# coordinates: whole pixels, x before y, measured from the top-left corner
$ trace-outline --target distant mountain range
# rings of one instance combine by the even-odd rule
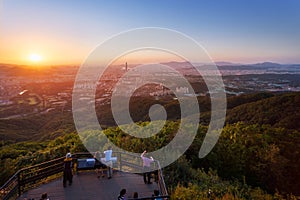
[[[191,63],[195,66],[203,68],[205,70],[209,70],[212,65],[216,65],[223,75],[231,74],[229,75],[251,74],[277,73],[300,74],[300,64],[282,64],[271,62],[267,62],[248,64],[226,62],[220,61],[222,62],[208,63]],[[37,74],[44,74],[44,73],[48,74],[54,71],[71,71],[75,74],[79,66],[70,65],[70,66],[63,65],[59,66],[43,67],[39,68],[28,66],[23,65],[3,64],[0,63],[0,73],[3,75],[18,75],[27,74],[27,76],[31,72],[36,75]],[[169,66],[175,69],[184,70],[188,69],[193,67],[190,62],[186,62],[169,61],[171,62],[165,62],[160,64]],[[131,66],[136,66],[139,64],[135,64]],[[229,71],[233,71],[229,73]],[[238,73],[235,72],[238,71]]]
[[[272,74],[272,73],[277,74],[300,74],[300,64],[281,64],[272,62],[268,62],[249,64],[234,63],[228,62],[215,62],[214,65],[216,65],[223,75],[231,75],[252,74],[263,74],[267,73]],[[183,69],[192,68],[191,63],[188,62],[176,62],[172,61],[172,62],[161,63],[167,65],[176,69]],[[210,67],[214,64],[212,63],[192,63],[195,66],[200,67],[200,69],[207,70],[214,69]]]
[[[217,61],[219,62],[214,62],[215,65],[219,66],[244,66],[261,67],[300,67],[300,64],[283,64],[272,62],[266,62],[249,64],[237,63],[221,61]],[[163,64],[171,66],[178,66],[176,67],[190,65],[190,63],[188,62],[183,62],[172,61],[168,62],[160,63]],[[213,63],[213,62],[210,63],[194,62],[192,64],[197,66],[210,65]]]
[[[240,65],[244,65],[240,63],[236,63],[221,61],[218,62],[216,62],[214,63],[218,66],[228,66],[229,65],[233,66]]]
[[[222,65],[218,65],[217,63],[218,68],[222,71],[229,70],[227,71],[233,70],[237,70],[241,71],[242,70],[247,71],[251,71],[247,73],[251,73],[255,74],[270,73],[274,73],[279,74],[277,73],[288,74],[300,74],[300,64],[282,64],[270,62],[262,62],[264,63],[246,64],[242,64]]]

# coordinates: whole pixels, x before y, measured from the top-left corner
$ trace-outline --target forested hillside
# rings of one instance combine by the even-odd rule
[[[276,95],[272,97],[237,106],[228,111],[227,116],[227,123],[233,123],[237,122],[242,121],[253,124],[253,123],[264,124],[269,124],[275,127],[282,127],[290,129],[295,129],[299,131],[300,129],[299,120],[300,122],[300,93],[291,93],[287,94]]]
[[[75,130],[73,119],[71,113],[51,112],[47,112],[49,113],[39,115],[35,115],[17,118],[9,119],[0,119],[0,141],[7,143],[11,142],[32,141],[40,141],[46,139],[53,139],[57,137],[71,132]]]
[[[193,143],[183,156],[177,161],[164,169],[165,179],[173,199],[217,199],[295,199],[294,195],[300,196],[300,171],[300,135],[298,122],[300,107],[300,93],[273,94],[269,93],[260,93],[228,98],[228,109],[226,123],[218,142],[210,154],[203,159],[198,159],[198,153],[207,129],[207,121],[200,125],[197,135]],[[51,117],[44,116],[38,119],[34,118],[22,119],[1,120],[2,136],[0,154],[1,161],[0,166],[1,184],[18,169],[65,155],[67,151],[75,152],[86,151],[75,131],[72,121],[72,116],[67,114],[59,115],[52,113]],[[174,114],[159,133],[149,138],[139,139],[124,133],[117,127],[109,127],[103,131],[115,144],[125,149],[136,152],[141,152],[145,149],[152,151],[166,145],[175,135],[179,124],[176,120],[178,101],[163,101],[169,113]],[[200,99],[204,117],[208,118],[210,102],[207,97]],[[136,121],[142,121],[147,120],[147,112],[133,112]],[[100,139],[95,132],[91,131],[86,139],[96,141]],[[146,110],[153,101],[147,100],[143,105]],[[145,126],[149,122],[136,122],[141,126]],[[13,139],[24,142],[11,143]],[[143,106],[135,100],[135,106]],[[28,132],[30,137],[24,137]],[[135,111],[134,104],[131,110]],[[13,134],[12,137],[4,134]]]
[[[276,127],[281,127],[299,130],[298,122],[300,118],[300,93],[275,94],[273,93],[258,93],[256,94],[250,94],[231,97],[227,98],[227,115],[226,122],[230,124],[242,121],[249,124],[253,123],[274,125]],[[0,119],[0,140],[5,142],[10,141],[34,141],[44,139],[51,139],[69,132],[75,131],[74,123],[71,112],[64,112],[52,111],[44,114],[34,115],[10,119]],[[180,119],[180,109],[178,101],[171,98],[162,98],[158,100],[154,98],[141,98],[133,97],[130,102],[130,110],[132,118],[136,122],[149,120],[148,111],[152,104],[160,104],[164,106],[168,115],[168,120],[175,120]],[[97,107],[98,120],[103,128],[111,127],[116,125],[110,109],[110,104]],[[200,111],[200,122],[205,125],[209,124],[210,114],[210,101],[209,97],[198,97]]]

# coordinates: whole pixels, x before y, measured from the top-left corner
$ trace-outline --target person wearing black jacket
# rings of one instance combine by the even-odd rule
[[[63,180],[63,186],[66,187],[67,180],[68,182],[69,180],[69,185],[72,185],[72,180],[73,176],[72,171],[72,157],[71,153],[67,153],[66,156],[65,160],[64,158],[64,163]]]

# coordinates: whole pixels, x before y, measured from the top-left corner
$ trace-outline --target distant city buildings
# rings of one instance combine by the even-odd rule
[[[1,75],[0,86],[0,118],[5,118],[18,117],[33,114],[43,114],[49,112],[71,112],[71,106],[73,87],[80,93],[80,100],[89,100],[90,103],[95,103],[100,106],[110,104],[111,95],[121,96],[150,97],[161,98],[167,96],[174,98],[178,95],[187,97],[209,95],[206,85],[202,77],[189,67],[180,67],[176,64],[176,69],[180,74],[184,75],[185,79],[192,85],[192,89],[180,83],[178,75],[167,70],[161,70],[160,73],[145,73],[141,75],[132,64],[129,68],[128,62],[122,65],[109,67],[102,76],[96,83],[91,83],[88,77],[74,86],[74,82],[77,71],[76,68],[61,67],[40,75],[27,77],[19,75],[4,73]],[[221,70],[225,87],[225,92],[229,95],[239,95],[243,93],[249,93],[265,91],[277,92],[292,91],[300,91],[300,73],[288,73],[275,70],[276,73],[270,74],[270,69],[267,74],[265,69],[254,69],[256,70],[234,68]],[[167,87],[163,84],[169,80],[175,82]],[[218,92],[218,88],[216,84],[214,91],[209,92]],[[96,91],[96,94],[91,95],[90,91]],[[123,75],[129,73],[128,77]],[[191,93],[195,90],[195,94]],[[151,84],[152,81],[156,82]]]

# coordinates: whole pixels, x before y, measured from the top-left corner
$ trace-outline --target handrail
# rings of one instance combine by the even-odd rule
[[[22,170],[25,171],[23,170],[28,170],[29,169],[38,167],[43,166],[45,165],[53,162],[58,161],[64,158],[65,157],[61,157],[57,158],[47,161],[37,164],[36,164],[32,166],[27,167],[20,169]]]
[[[41,181],[42,180],[52,175],[54,175],[62,172],[63,170],[63,165],[61,164],[64,158],[65,157],[61,157],[55,159],[38,164],[28,167],[23,168],[19,170],[5,183],[1,186],[0,193],[0,199],[7,200],[12,198],[18,195],[20,196],[25,190],[30,188],[32,185],[40,183]]]
[[[158,169],[158,184],[161,195],[166,196],[168,196],[168,194],[166,186],[164,181],[162,169],[160,165],[159,161],[157,161],[159,171]]]
[[[44,179],[50,176],[58,174],[63,172],[63,164],[64,157],[60,157],[55,159],[38,164],[28,167],[23,168],[19,170],[7,181],[1,186],[0,191],[0,199],[7,200],[18,195],[20,196],[23,192],[34,186],[41,183],[43,179]],[[124,167],[132,168],[141,169],[142,163],[140,156],[124,152],[113,152],[114,155],[117,155],[118,159],[119,167],[120,171],[123,171]],[[159,198],[169,198],[168,194],[164,180],[162,170],[159,161],[155,160],[157,166],[158,178],[158,183],[159,191],[162,196]],[[75,159],[81,157],[92,157],[94,152],[80,152],[78,153],[74,153],[73,155]],[[138,198],[141,199],[155,199],[151,197],[146,198]],[[128,156],[133,157],[133,159],[128,159]]]
[[[128,198],[128,200],[148,200],[163,199],[168,199],[171,197],[168,195],[162,195],[160,196],[156,196],[148,197],[134,198]]]
[[[157,177],[158,175],[158,181],[159,191],[162,196],[160,196],[159,198],[168,199],[169,197],[166,186],[164,181],[162,167],[161,169],[160,162],[157,160],[155,160],[155,162],[157,166],[158,172]],[[141,163],[140,156],[137,156],[137,155],[124,152],[117,152],[115,153],[120,153],[125,155],[129,155],[138,158],[139,162],[140,160],[140,165],[136,165],[135,163],[131,162],[123,161],[123,159],[120,159],[121,164],[120,163],[120,168],[122,167],[122,165],[127,164],[135,166],[135,168],[141,168]],[[146,197],[144,198],[137,198],[141,200],[146,199],[155,199],[155,197]],[[131,167],[130,165],[129,167]],[[157,198],[159,197],[156,197]]]
[[[20,170],[18,170],[14,175],[1,186],[0,190],[3,190],[1,189],[5,188],[5,186],[9,184],[12,180],[13,179],[19,174]]]
[[[15,194],[18,189],[18,179],[20,171],[19,169],[12,177],[1,186],[0,191],[0,199],[7,200],[15,195]]]

